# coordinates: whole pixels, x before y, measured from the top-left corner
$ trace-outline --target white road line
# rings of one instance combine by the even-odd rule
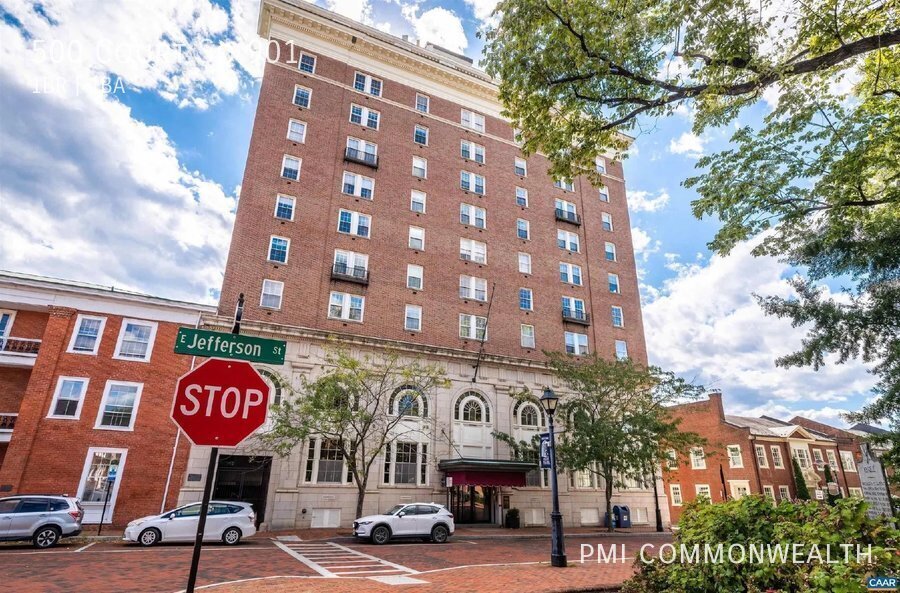
[[[302,543],[284,543],[280,541],[273,541],[274,545],[324,577],[329,578],[345,578],[358,575],[371,574],[401,573],[407,575],[419,573],[415,570],[332,542],[318,544]]]
[[[75,552],[75,553],[84,551],[85,550],[96,544],[98,542],[93,542],[85,545],[73,551]]]
[[[331,543],[335,547],[349,552],[357,554],[360,556],[368,558],[386,565],[391,566],[401,571],[411,574],[417,574],[417,571],[407,567],[384,560],[352,549],[335,543]]]
[[[336,576],[328,570],[310,559],[307,558],[297,551],[293,550],[289,546],[275,540],[274,544],[285,552],[324,577],[335,578]]]

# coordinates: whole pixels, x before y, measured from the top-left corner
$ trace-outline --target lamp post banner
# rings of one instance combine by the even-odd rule
[[[552,465],[551,456],[551,449],[550,434],[548,433],[539,434],[540,438],[540,469],[551,469]]]

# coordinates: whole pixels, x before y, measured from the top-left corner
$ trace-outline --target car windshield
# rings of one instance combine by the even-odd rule
[[[405,508],[406,505],[396,505],[390,509],[383,514],[390,515],[395,515],[400,511]]]

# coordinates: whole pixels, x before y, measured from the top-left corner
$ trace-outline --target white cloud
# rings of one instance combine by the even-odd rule
[[[369,0],[325,0],[325,7],[332,11],[362,23],[371,24],[372,18],[372,6]]]
[[[491,14],[498,3],[498,0],[465,0],[465,3],[471,7],[476,18],[481,21],[487,21],[491,18]]]
[[[650,235],[639,227],[632,227],[632,239],[635,255],[641,255],[645,261],[649,255],[658,251],[660,243],[658,240],[654,242]]]
[[[723,396],[725,400],[726,413],[734,415],[752,417],[767,416],[787,421],[796,416],[800,416],[840,428],[844,428],[850,426],[843,416],[851,409],[827,406],[819,408],[790,407],[772,400],[751,406],[738,402],[732,404],[728,399],[727,393]]]
[[[704,149],[704,145],[709,140],[701,137],[691,132],[684,132],[676,139],[671,140],[669,146],[669,152],[676,154],[681,154],[691,158],[697,159],[703,156]]]
[[[665,207],[671,198],[665,189],[660,189],[655,196],[649,191],[629,190],[627,194],[627,201],[630,210],[636,212],[642,211],[647,212],[655,212]]]
[[[402,13],[413,27],[416,37],[423,43],[429,42],[454,52],[463,53],[468,43],[460,18],[451,11],[441,7],[432,8],[418,16],[418,6],[414,4],[402,7]]]
[[[755,293],[785,297],[792,294],[792,289],[786,280],[789,270],[773,258],[753,258],[750,243],[741,243],[728,257],[714,256],[707,262],[700,260],[691,264],[681,264],[675,256],[667,256],[669,268],[677,271],[678,276],[663,283],[658,297],[644,306],[643,312],[651,361],[688,377],[699,377],[699,383],[720,388],[731,398],[749,407],[771,400],[777,402],[840,402],[871,389],[874,381],[863,365],[853,362],[837,366],[831,359],[827,366],[817,372],[809,368],[776,368],[773,359],[798,349],[805,332],[803,328],[793,328],[789,321],[765,315],[751,295]]]

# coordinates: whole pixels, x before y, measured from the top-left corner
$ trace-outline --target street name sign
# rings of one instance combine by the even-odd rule
[[[210,358],[216,357],[279,365],[285,364],[286,341],[244,335],[181,327],[178,331],[175,343],[175,353]]]

